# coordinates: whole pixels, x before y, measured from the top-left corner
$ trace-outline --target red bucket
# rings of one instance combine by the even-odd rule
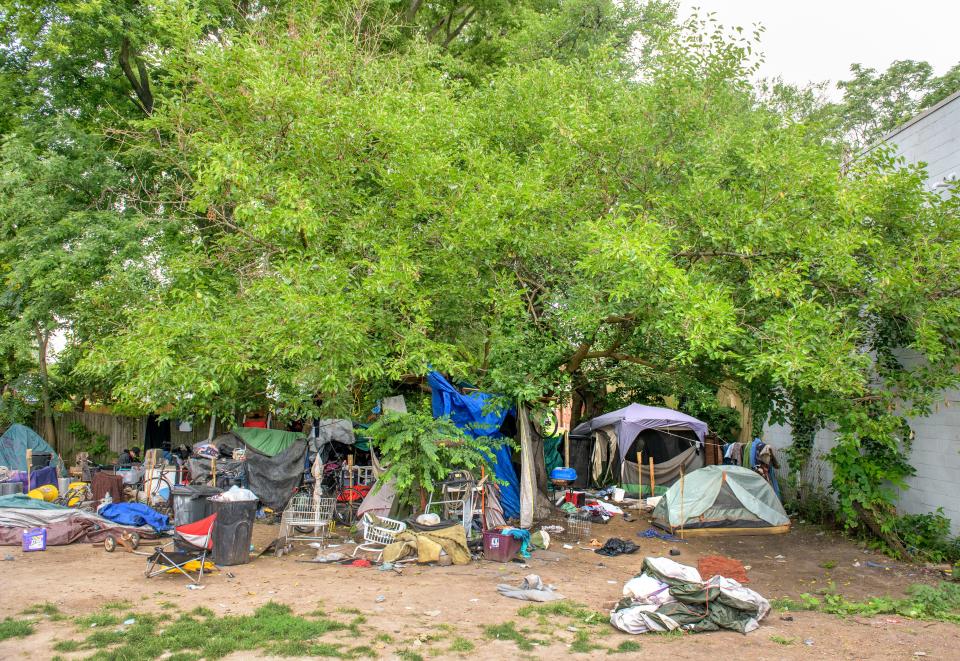
[[[517,554],[521,547],[521,541],[508,535],[501,534],[493,530],[483,532],[483,541],[484,555],[485,559],[497,562],[510,562]]]

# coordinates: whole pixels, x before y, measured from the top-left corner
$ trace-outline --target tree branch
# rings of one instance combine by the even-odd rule
[[[141,108],[145,114],[151,114],[153,109],[154,101],[149,82],[149,74],[144,63],[141,58],[132,53],[130,41],[128,37],[123,37],[119,54],[119,63],[124,74],[137,96]],[[136,65],[139,78],[131,65],[131,56]]]

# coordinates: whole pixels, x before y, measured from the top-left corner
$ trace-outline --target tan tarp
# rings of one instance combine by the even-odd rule
[[[425,532],[421,532],[409,530],[396,536],[397,541],[387,546],[384,551],[382,559],[386,562],[393,562],[415,556],[418,563],[427,563],[439,561],[441,550],[451,557],[453,564],[457,565],[470,564],[471,558],[463,525],[457,524],[447,528]]]
[[[681,465],[687,473],[703,466],[703,455],[698,455],[695,447],[690,447],[668,461],[658,464],[654,464],[654,478],[656,485],[669,486],[679,479]],[[640,480],[638,481],[637,462],[626,460],[621,464],[622,484],[649,484],[649,465],[643,467],[640,473]]]

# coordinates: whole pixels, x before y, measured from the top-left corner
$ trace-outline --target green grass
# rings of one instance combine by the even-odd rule
[[[574,641],[572,643],[569,648],[572,653],[589,653],[595,650],[604,649],[606,648],[595,644],[591,641],[589,632],[581,630],[575,633]]]
[[[382,642],[386,644],[393,643],[394,639],[390,634],[386,633],[378,633],[374,638],[374,642]]]
[[[34,623],[23,620],[18,620],[7,617],[0,622],[0,641],[15,638],[20,638],[30,636],[34,631]]]
[[[270,601],[250,615],[217,616],[211,609],[200,607],[174,618],[172,612],[157,616],[148,614],[128,615],[136,622],[123,630],[99,628],[90,633],[82,628],[96,622],[100,628],[119,621],[112,613],[102,612],[75,621],[87,635],[83,641],[62,641],[63,651],[94,651],[90,659],[97,661],[146,661],[167,655],[176,661],[193,661],[200,658],[217,659],[240,651],[257,651],[276,656],[301,656],[330,657],[351,659],[376,655],[369,647],[360,645],[346,650],[342,643],[319,640],[330,632],[349,631],[356,637],[360,632],[358,618],[350,623],[335,621],[319,610],[307,616],[296,616],[288,606]]]
[[[57,642],[54,646],[54,650],[60,652],[74,652],[81,649],[81,642],[76,640],[63,640]]]
[[[338,607],[335,612],[346,614],[361,615],[364,613],[360,609],[349,607]]]
[[[472,651],[475,647],[471,641],[461,637],[456,637],[452,642],[450,648],[450,652],[459,652],[463,653]]]
[[[102,607],[102,609],[107,610],[123,610],[131,608],[133,604],[127,600],[116,600],[114,601],[106,602]]]
[[[508,620],[508,622],[496,625],[490,625],[484,626],[484,635],[490,639],[509,640],[514,641],[519,649],[523,651],[530,651],[534,649],[536,645],[542,645],[543,641],[528,637],[525,631],[517,630],[514,622]]]
[[[624,640],[615,648],[610,653],[626,653],[637,652],[641,650],[641,645],[635,641],[629,640]]]
[[[121,620],[117,615],[106,612],[100,612],[87,616],[82,616],[75,619],[76,624],[82,627],[90,628],[95,627],[105,627],[118,625]]]
[[[397,656],[405,661],[424,661],[423,657],[419,654],[416,653],[409,650],[400,650],[396,652]]]
[[[169,601],[162,601],[159,605],[161,609],[168,610],[174,610],[178,608],[177,604]]]
[[[775,643],[780,645],[787,646],[794,644],[796,642],[796,638],[792,638],[784,637],[777,635],[771,635],[770,640]]]
[[[32,605],[20,612],[25,615],[37,615],[56,616],[61,615],[61,612],[55,604],[47,602]]]
[[[853,601],[839,594],[826,594],[821,598],[806,594],[801,595],[799,601],[787,598],[774,600],[771,605],[780,610],[811,610],[841,616],[871,616],[884,614],[897,615],[913,619],[960,623],[960,585],[946,582],[942,582],[937,586],[918,584],[909,587],[907,598],[876,597],[863,601]]]
[[[558,601],[541,604],[533,604],[521,607],[517,612],[518,616],[525,617],[537,616],[548,619],[562,617],[569,619],[578,624],[595,625],[601,625],[607,623],[608,615],[575,602]]]
[[[826,570],[832,570],[837,566],[837,562],[833,561],[826,561],[819,564],[819,568],[820,567]]]

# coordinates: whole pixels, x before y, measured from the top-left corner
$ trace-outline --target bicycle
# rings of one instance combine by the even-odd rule
[[[142,467],[130,468],[139,472],[136,481],[129,483],[125,482],[124,487],[132,490],[133,501],[145,503],[162,515],[173,516],[173,502],[172,485],[162,470],[159,474],[148,477]]]

